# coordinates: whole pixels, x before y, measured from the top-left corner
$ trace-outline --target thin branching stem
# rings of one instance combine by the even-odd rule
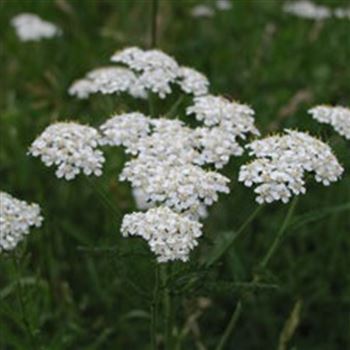
[[[297,203],[297,197],[295,197],[292,202],[288,210],[284,220],[275,238],[266,254],[260,263],[258,268],[262,269],[266,268],[267,264],[275,253],[280,243],[284,236],[285,231],[290,223],[292,217]],[[238,300],[238,301],[228,324],[215,350],[223,350],[233,331],[238,322],[240,316],[242,312],[243,306],[243,297]],[[260,279],[259,275],[254,275],[252,282],[253,284],[257,284]]]
[[[22,321],[28,337],[29,337],[31,346],[32,349],[35,350],[39,349],[35,335],[32,330],[30,323],[28,320],[26,309],[26,306],[24,298],[24,293],[21,282],[21,277],[19,263],[18,258],[15,253],[11,255],[13,256],[12,257],[14,269],[16,276],[16,288],[17,296],[20,308]]]
[[[158,15],[159,1],[157,0],[152,0],[151,20],[151,33],[150,44],[151,48],[153,48],[157,46],[157,23],[158,25],[157,19]]]
[[[170,290],[169,285],[169,273],[170,265],[162,264],[161,269],[162,282],[163,302],[163,306],[164,328],[164,350],[172,350],[173,348],[172,331],[173,327],[172,322],[172,303]]]
[[[228,242],[227,241],[226,245],[219,255],[218,255],[213,259],[209,261],[206,263],[206,267],[210,267],[223,257],[222,256],[231,248],[233,244],[236,240],[245,230],[248,226],[255,218],[263,208],[263,205],[259,205],[245,221],[238,229]]]
[[[286,216],[275,238],[266,254],[262,260],[259,266],[262,269],[266,268],[267,265],[270,260],[274,254],[284,236],[286,229],[290,223],[292,217],[299,197],[295,197],[292,202],[290,206]]]
[[[156,261],[155,266],[155,279],[153,293],[153,299],[151,305],[151,328],[150,330],[152,350],[157,350],[157,341],[156,337],[157,333],[157,322],[159,298],[159,265]]]
[[[242,309],[242,300],[239,300],[236,305],[235,309],[227,326],[216,348],[216,350],[223,350],[231,334],[237,323],[241,313]]]

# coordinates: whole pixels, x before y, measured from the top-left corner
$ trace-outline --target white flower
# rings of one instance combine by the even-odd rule
[[[209,6],[200,4],[193,7],[191,11],[191,16],[194,17],[200,18],[201,17],[205,17],[209,18],[214,16],[214,10],[210,7]]]
[[[336,8],[334,11],[334,17],[338,18],[339,19],[350,19],[350,8]]]
[[[28,152],[35,157],[40,157],[46,166],[50,166],[54,165],[58,167],[55,175],[59,178],[64,177],[67,181],[75,178],[81,171],[86,175],[94,174],[99,177],[102,173],[102,167],[105,160],[102,151],[97,149],[101,137],[96,129],[86,126],[71,122],[60,122],[47,127],[43,133],[34,141]]]
[[[254,155],[257,159],[250,163],[241,167],[239,175],[239,181],[250,187],[255,184],[258,185],[255,190],[258,195],[256,199],[259,203],[281,200],[286,203],[293,194],[297,195],[305,193],[305,173],[313,173],[316,181],[327,185],[338,180],[343,172],[343,169],[329,146],[321,141],[305,133],[291,130],[287,130],[285,135],[276,135],[252,142],[246,146],[250,151],[250,155]]]
[[[154,203],[151,203],[141,187],[136,187],[138,188],[132,188],[132,193],[136,206],[138,210],[146,210],[154,207]]]
[[[240,137],[244,138],[246,133],[251,133],[259,136],[259,131],[254,125],[254,110],[247,105],[229,101],[223,97],[217,96],[208,95],[194,98],[194,105],[187,108],[186,114],[195,114],[197,120],[203,122],[205,125],[210,127],[219,125],[225,128],[229,128],[231,132]]]
[[[178,83],[183,91],[189,94],[191,93],[196,96],[204,95],[208,93],[209,82],[206,76],[199,72],[191,68],[187,67],[181,67],[179,70],[179,76],[180,78]]]
[[[216,168],[222,168],[226,164],[227,164],[231,156],[241,156],[244,150],[238,143],[235,138],[237,138],[235,134],[231,129],[222,127],[215,127],[213,128],[199,128],[195,129],[197,136],[200,149],[200,153],[198,163],[202,165],[203,164],[214,164]]]
[[[232,3],[228,0],[216,0],[216,6],[218,10],[225,11],[230,10],[232,7]]]
[[[198,239],[202,234],[202,224],[176,213],[165,207],[151,208],[145,213],[133,213],[124,216],[121,230],[123,237],[134,236],[139,236],[147,241],[151,251],[157,256],[158,262],[162,263],[175,260],[188,261],[190,252],[198,245]]]
[[[158,161],[166,161],[175,165],[180,164],[197,163],[199,158],[198,143],[194,130],[184,125],[184,123],[178,120],[169,120],[160,118],[151,120],[152,130],[151,134],[139,139],[139,142],[135,146],[140,157],[150,156],[158,159]]]
[[[320,20],[326,19],[331,17],[332,13],[330,9],[324,6],[317,5],[311,2],[306,0],[300,1],[288,2],[284,5],[283,9],[285,12],[296,16],[309,19]]]
[[[200,95],[207,93],[209,83],[207,78],[202,74],[193,69],[179,66],[175,59],[159,50],[145,50],[135,47],[129,47],[115,53],[111,58],[112,61],[127,66],[127,67],[116,66],[100,68],[88,73],[84,79],[76,81],[69,89],[69,93],[80,98],[87,98],[91,93],[100,92],[107,94],[125,92],[136,98],[147,98],[149,91],[163,99],[172,92],[172,84],[178,84],[184,92],[189,94]]]
[[[347,139],[350,140],[350,109],[340,106],[334,106],[336,107],[322,105],[321,106],[317,106],[313,108],[308,111],[312,116],[316,120],[322,123],[330,124],[334,129],[334,130]]]
[[[36,204],[29,204],[24,201],[18,200],[9,194],[4,192],[0,192],[0,252],[14,249],[17,245],[29,232],[31,226],[40,227],[43,219],[40,213],[40,207]]]
[[[218,199],[218,193],[229,193],[228,183],[229,179],[218,173],[210,171],[206,171],[199,167],[191,164],[175,166],[164,161],[160,163],[156,158],[150,157],[139,157],[126,163],[126,164],[120,176],[121,181],[129,180],[134,188],[141,188],[148,202],[163,204],[168,207],[177,212],[189,215],[197,218],[203,207],[211,205]]]
[[[126,147],[127,152],[130,153],[136,154],[137,150],[137,146],[140,138],[142,138],[149,134],[150,132],[151,119],[142,114],[143,113],[136,112],[132,113],[128,113],[114,116],[106,121],[105,123],[100,126],[101,133],[103,136],[100,143],[115,146],[122,146]]]
[[[131,47],[115,53],[111,59],[113,62],[122,63],[139,73],[138,81],[137,85],[141,86],[145,89],[157,94],[161,98],[165,98],[167,94],[171,94],[171,88],[170,84],[175,82],[178,75],[179,67],[175,59],[159,50],[142,50],[135,47]]]
[[[23,41],[38,41],[44,38],[50,38],[61,34],[61,30],[55,25],[49,22],[43,20],[38,16],[34,14],[28,13],[23,13],[14,17],[11,21],[12,26],[14,27],[19,38]]]
[[[73,82],[68,91],[69,95],[75,96],[80,99],[85,99],[89,97],[90,95],[95,93],[99,91],[99,89],[95,82],[89,79],[80,79]]]
[[[113,67],[102,67],[88,72],[85,78],[75,81],[69,89],[69,94],[82,99],[87,97],[91,94],[98,92],[105,94],[110,94],[126,92],[135,97],[145,98],[146,94],[144,88],[140,88],[138,84],[136,75],[130,70],[128,68],[111,66]]]
[[[143,50],[139,48],[135,47],[130,47],[116,52],[111,58],[111,62],[122,63],[126,65],[130,68],[137,71],[142,72],[160,69],[176,72],[179,67],[175,59],[161,51],[156,49],[150,50]]]

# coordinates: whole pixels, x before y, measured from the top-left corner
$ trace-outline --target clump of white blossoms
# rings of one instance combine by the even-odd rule
[[[62,34],[61,30],[54,24],[49,22],[42,19],[38,16],[34,14],[28,13],[23,13],[14,17],[11,21],[12,26],[15,28],[18,37],[23,41],[38,41],[44,38],[51,38]]]
[[[32,144],[29,149],[29,154],[35,157],[40,157],[43,163],[47,166],[57,166],[56,175],[59,178],[64,178],[68,180],[75,178],[81,171],[86,175],[94,174],[99,177],[102,173],[102,167],[105,160],[103,153],[98,147],[101,141],[101,136],[97,130],[89,126],[81,125],[77,123],[69,122],[60,122],[49,126],[44,131]]]
[[[188,261],[190,251],[199,244],[197,240],[202,234],[202,224],[198,222],[178,214],[166,207],[151,208],[146,213],[134,213],[126,215],[123,220],[121,230],[123,237],[134,236],[140,236],[148,242],[151,250],[157,257],[158,262],[162,263],[175,260]]]
[[[209,80],[201,73],[191,68],[180,66],[175,59],[159,50],[145,50],[135,47],[130,47],[117,52],[111,57],[111,61],[123,65],[97,69],[87,74],[86,77],[73,83],[69,90],[70,94],[79,98],[87,98],[91,93],[101,92],[105,94],[111,94],[123,92],[129,93],[132,97],[146,98],[149,91],[163,98],[172,92],[172,84],[178,85],[185,93],[197,96],[208,93]]]
[[[9,194],[4,192],[0,192],[0,252],[11,250],[15,248],[19,242],[23,240],[26,235],[28,235],[30,228],[33,226],[40,227],[43,220],[42,216],[40,214],[40,207],[36,204],[29,204],[24,201],[15,198]]]
[[[204,206],[211,206],[218,198],[218,193],[229,193],[228,183],[230,182],[228,178],[216,172],[206,171],[199,166],[191,165],[182,165],[176,166],[164,162],[160,163],[155,159],[150,159],[143,157],[128,161],[120,176],[120,181],[129,180],[134,188],[141,188],[147,202],[164,205],[179,213],[193,217],[198,218]]]
[[[285,203],[289,201],[292,196],[302,194],[306,192],[305,182],[305,173],[312,173],[316,181],[327,185],[338,180],[343,172],[342,167],[328,145],[306,133],[292,130],[285,130],[286,134],[271,136],[261,140],[254,141],[246,146],[249,150],[250,155],[257,157],[252,162],[241,167],[239,175],[239,181],[244,183],[248,187],[257,185],[254,191],[257,195],[256,199],[258,203],[269,203],[280,200]]]
[[[93,70],[87,74],[85,78],[75,81],[69,89],[69,94],[77,97],[81,99],[86,99],[92,94],[99,92],[103,94],[112,94],[127,93],[136,98],[143,98],[147,97],[146,93],[143,87],[138,84],[136,75],[129,69],[122,67],[109,66],[111,67],[103,67]]]
[[[84,99],[97,92],[107,94],[126,93],[136,97],[149,97],[151,92],[162,99],[174,91],[173,87],[177,85],[177,91],[192,95],[194,99],[193,105],[187,108],[187,114],[193,114],[202,125],[195,127],[189,127],[180,119],[152,118],[139,112],[125,113],[114,115],[102,124],[97,132],[93,151],[100,152],[96,150],[98,145],[111,146],[122,146],[132,158],[126,163],[118,179],[130,182],[136,205],[139,210],[150,209],[144,214],[131,214],[124,218],[123,227],[129,235],[138,235],[147,240],[152,250],[162,262],[178,259],[186,261],[191,250],[197,244],[193,237],[198,238],[201,234],[192,235],[181,231],[180,240],[166,236],[170,232],[177,232],[178,228],[173,228],[172,219],[176,219],[178,225],[182,222],[191,223],[199,227],[198,220],[207,216],[207,208],[217,201],[220,193],[229,193],[229,179],[215,171],[208,171],[202,167],[210,165],[221,169],[229,160],[231,156],[240,156],[244,150],[237,139],[245,139],[249,134],[260,135],[254,124],[254,112],[249,106],[208,94],[209,81],[203,74],[189,67],[180,66],[174,58],[159,50],[145,50],[135,47],[129,47],[114,54],[110,60],[120,65],[96,69],[88,73],[84,78],[73,83],[69,90],[70,94]],[[67,174],[72,179],[81,169],[81,163],[75,164],[75,160],[63,152],[72,171]],[[144,221],[148,218],[150,222],[138,225],[131,230],[131,218]],[[46,161],[57,164],[50,156]],[[45,143],[38,141],[41,148],[45,148]],[[152,235],[143,230],[149,226],[147,232],[153,231]],[[36,155],[42,154],[41,149],[36,151]],[[99,152],[101,163],[103,158]]]
[[[320,105],[313,108],[308,111],[311,116],[316,120],[321,123],[330,124],[334,129],[334,130],[347,139],[350,140],[350,109],[340,106],[331,107],[333,106]]]
[[[305,0],[295,1],[286,3],[283,8],[284,12],[300,17],[309,19],[320,20],[326,19],[332,17],[332,12],[328,7],[317,5],[312,2]]]
[[[302,0],[300,1],[293,1],[285,3],[283,7],[284,12],[285,12],[298,17],[314,20],[322,20],[331,18],[342,19],[350,19],[350,8],[340,8],[340,7],[333,9],[325,6],[319,5],[307,0]]]

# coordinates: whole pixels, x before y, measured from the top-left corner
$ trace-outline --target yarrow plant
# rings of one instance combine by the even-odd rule
[[[254,141],[246,146],[249,151],[249,155],[257,157],[252,162],[241,167],[239,175],[239,180],[249,187],[257,185],[254,191],[257,195],[256,199],[258,203],[280,201],[287,203],[293,195],[305,194],[306,190],[306,186],[305,173],[313,173],[316,181],[327,185],[338,180],[343,172],[342,167],[328,145],[304,132],[292,130],[285,130],[285,134],[271,136],[261,140]]]
[[[39,205],[35,204],[29,204],[24,201],[18,199],[5,192],[0,192],[0,252],[13,250],[29,233],[31,226],[40,227],[44,218],[40,214],[41,211]]]
[[[119,175],[119,181],[129,181],[138,211],[123,216],[121,231],[122,237],[140,237],[147,242],[149,249],[156,257],[156,276],[160,268],[163,272],[164,310],[168,310],[170,297],[167,281],[167,271],[173,261],[188,262],[203,233],[202,220],[210,214],[208,208],[219,200],[219,194],[230,193],[230,179],[219,172],[229,161],[232,156],[239,157],[246,151],[255,158],[252,162],[241,167],[238,180],[248,186],[255,186],[256,199],[259,204],[277,201],[288,202],[292,196],[305,193],[308,173],[312,174],[317,181],[327,185],[340,179],[343,169],[327,144],[304,132],[287,129],[284,134],[257,139],[261,134],[255,125],[255,112],[250,106],[209,93],[209,80],[201,73],[191,68],[182,66],[172,57],[159,50],[144,50],[133,46],[115,53],[110,60],[117,65],[94,69],[82,79],[75,81],[69,89],[69,94],[80,99],[87,98],[96,93],[117,95],[122,93],[138,98],[149,99],[149,113],[137,111],[114,114],[100,125],[93,127],[71,122],[60,122],[47,127],[29,148],[29,154],[40,158],[46,166],[57,166],[56,176],[68,180],[74,179],[79,173],[101,176],[105,159],[103,151],[107,148],[122,147],[129,157]],[[173,112],[158,116],[154,111],[154,96],[159,97],[165,105],[169,94],[189,95],[185,101],[190,101],[183,114],[178,112],[177,118],[172,118]],[[156,349],[155,330],[156,306],[151,306],[153,348]],[[219,259],[230,246],[230,241],[213,261]],[[154,298],[158,298],[159,281],[156,277]],[[166,333],[168,338],[172,337],[172,329]],[[177,101],[169,110],[178,108]],[[222,349],[223,338],[217,348]],[[273,253],[269,253],[264,265]],[[254,137],[254,142],[248,139]],[[156,299],[152,305],[157,305]]]
[[[56,176],[71,180],[81,172],[87,175],[101,175],[104,156],[99,147],[111,147],[122,146],[132,157],[125,165],[119,177],[120,181],[127,181],[131,183],[133,191],[137,196],[140,208],[159,209],[144,215],[136,215],[137,218],[155,217],[160,213],[159,218],[175,218],[197,222],[208,214],[206,208],[218,200],[219,193],[229,193],[229,179],[215,171],[207,170],[208,165],[220,169],[227,163],[231,156],[240,156],[244,150],[238,140],[245,140],[248,135],[260,135],[254,124],[254,112],[249,106],[208,94],[209,81],[203,74],[191,68],[182,66],[172,57],[159,50],[145,50],[135,47],[130,47],[115,53],[110,60],[120,65],[96,69],[87,74],[86,77],[73,83],[69,90],[70,94],[80,98],[88,98],[92,93],[114,94],[125,93],[135,97],[149,97],[152,93],[163,99],[173,91],[173,87],[177,85],[183,93],[194,97],[193,105],[188,106],[186,113],[193,116],[201,125],[191,128],[179,119],[153,118],[138,112],[125,113],[113,116],[97,128],[67,122],[52,124],[35,140],[29,150],[30,155],[38,157],[48,166],[57,166]],[[188,244],[182,231],[177,240],[166,240],[168,251],[162,248],[156,249],[154,243],[157,230],[152,235],[140,234],[148,243],[160,262],[179,259],[183,261],[187,260],[190,252],[197,244]],[[177,248],[183,238],[184,250]],[[169,248],[174,254],[169,254]]]
[[[14,17],[11,21],[12,26],[15,28],[17,35],[21,41],[38,41],[45,38],[50,38],[61,35],[62,31],[54,24],[49,22],[42,19],[38,16],[34,14],[30,13],[23,13]]]
[[[332,126],[337,133],[344,137],[348,140],[350,140],[350,109],[345,107],[339,106],[333,106],[335,107],[325,105],[321,105],[313,108],[309,110],[309,114],[311,114],[314,119],[321,123],[328,124]]]

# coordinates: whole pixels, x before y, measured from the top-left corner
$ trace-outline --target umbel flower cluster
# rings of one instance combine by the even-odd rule
[[[119,177],[120,181],[130,181],[139,210],[148,210],[144,213],[130,214],[124,218],[122,229],[123,236],[140,236],[147,240],[151,250],[156,255],[159,262],[163,262],[179,259],[186,262],[190,252],[198,243],[202,226],[198,221],[207,215],[207,207],[217,201],[219,194],[229,192],[229,179],[216,171],[208,170],[208,166],[222,168],[229,160],[231,156],[240,156],[245,149],[239,144],[249,135],[260,135],[254,124],[254,111],[246,105],[208,94],[209,81],[204,75],[190,68],[180,66],[173,58],[158,50],[144,50],[133,47],[119,51],[112,56],[112,61],[120,65],[97,69],[87,74],[85,78],[74,83],[69,89],[69,93],[80,98],[85,98],[96,92],[107,93],[118,93],[123,92],[140,97],[147,97],[150,92],[162,98],[171,93],[176,84],[179,92],[194,96],[193,104],[187,107],[186,114],[194,117],[200,125],[191,128],[179,119],[152,118],[139,112],[125,113],[113,116],[96,129],[74,123],[57,123],[48,127],[34,142],[29,150],[30,154],[40,157],[47,166],[54,165],[58,167],[56,176],[72,179],[81,172],[87,175],[101,175],[104,158],[99,146],[110,147],[122,146],[131,157],[126,163]]]
[[[62,34],[61,30],[55,25],[42,19],[38,16],[34,14],[28,13],[23,13],[14,17],[11,21],[12,26],[15,28],[17,35],[21,41],[38,41],[44,38],[51,38]]]
[[[350,8],[342,8],[340,7],[333,9],[329,7],[316,4],[313,2],[306,0],[301,0],[297,1],[291,1],[284,4],[283,9],[286,13],[299,17],[312,20],[323,20],[328,19],[333,17],[339,19],[350,19]]]
[[[82,99],[89,97],[91,94],[99,92],[105,94],[110,94],[127,93],[136,98],[147,98],[150,91],[162,98],[164,98],[171,93],[173,85],[178,85],[183,92],[197,96],[207,94],[209,83],[207,78],[201,73],[189,67],[180,66],[175,59],[159,50],[145,50],[135,47],[131,47],[117,52],[111,57],[111,61],[121,66],[111,66],[99,68],[87,73],[83,79],[78,80],[73,83],[69,90],[70,94]]]
[[[306,190],[305,173],[312,173],[316,181],[327,185],[338,180],[343,172],[343,168],[338,162],[331,149],[328,145],[306,133],[292,130],[285,130],[285,134],[271,136],[261,140],[254,141],[246,146],[249,150],[249,154],[256,157],[252,162],[241,167],[239,175],[239,180],[249,187],[257,185],[254,191],[257,195],[256,199],[258,203],[269,203],[280,200],[286,204],[293,195],[305,194]]]
[[[342,136],[349,140],[350,140],[350,109],[340,106],[331,107],[333,106],[320,105],[313,108],[309,110],[309,112],[315,120],[319,122],[331,125],[337,133],[338,132]]]
[[[86,126],[71,122],[60,122],[47,127],[44,131],[32,144],[28,152],[35,157],[40,157],[43,163],[47,166],[57,165],[56,176],[59,178],[63,177],[67,180],[74,179],[81,171],[86,175],[93,174],[97,176],[102,174],[102,167],[105,160],[103,153],[97,148],[101,140],[98,131],[92,127]]]
[[[4,192],[0,192],[0,252],[7,251],[14,249],[21,240],[29,233],[30,227],[35,226],[40,227],[43,219],[40,213],[40,207],[36,204],[29,204],[24,201],[18,200],[9,194]]]

